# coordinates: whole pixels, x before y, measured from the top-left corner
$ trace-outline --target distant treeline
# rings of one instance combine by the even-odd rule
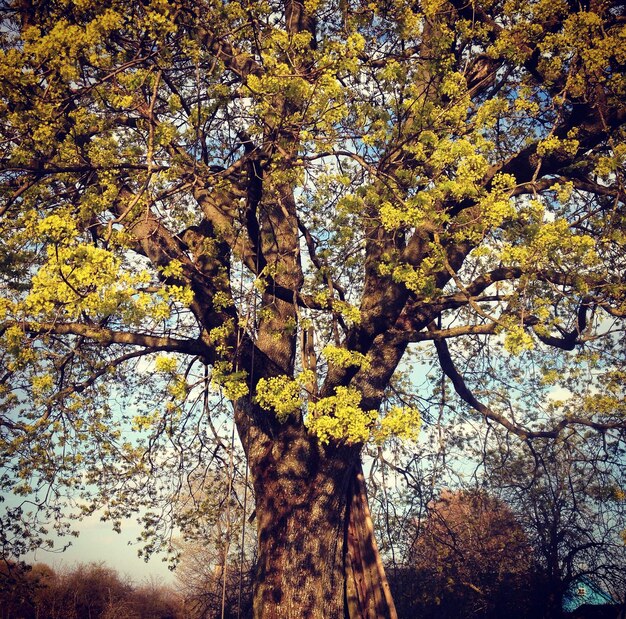
[[[29,565],[2,562],[0,566],[0,619],[181,619],[193,616],[185,611],[185,603],[173,588],[153,583],[137,585],[124,581],[116,571],[100,563],[81,564],[69,569],[55,570],[44,564]]]

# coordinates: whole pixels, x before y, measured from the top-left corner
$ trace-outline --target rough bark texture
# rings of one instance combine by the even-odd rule
[[[254,597],[254,616],[259,619],[332,618],[369,619],[396,617],[395,611],[373,535],[358,452],[355,448],[324,448],[294,424],[284,427],[264,451],[251,449],[249,453],[255,488],[259,554]]]
[[[350,618],[369,619],[396,619],[397,615],[382,561],[375,541],[373,524],[368,506],[365,481],[361,467],[358,462],[351,480],[350,501],[346,537],[346,613]]]

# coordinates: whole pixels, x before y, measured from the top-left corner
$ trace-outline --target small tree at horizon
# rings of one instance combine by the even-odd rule
[[[484,490],[443,490],[437,498],[429,503],[427,517],[414,523],[412,543],[405,560],[405,568],[397,585],[405,606],[402,616],[449,618],[456,617],[527,617],[532,613],[533,583],[533,559],[529,541],[520,523],[507,505]]]

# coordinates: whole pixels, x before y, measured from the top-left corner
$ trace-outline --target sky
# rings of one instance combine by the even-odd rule
[[[78,538],[72,538],[72,546],[64,552],[52,552],[40,549],[23,557],[29,563],[44,563],[55,569],[70,568],[80,563],[103,562],[109,567],[115,569],[123,580],[131,580],[138,585],[148,581],[163,584],[175,584],[175,574],[168,569],[166,563],[161,561],[162,556],[153,556],[148,563],[136,555],[140,545],[134,543],[142,528],[132,520],[124,521],[121,533],[114,532],[110,523],[100,521],[99,516],[95,514],[84,519],[79,525],[80,534]],[[64,538],[54,545],[61,546],[68,538]]]

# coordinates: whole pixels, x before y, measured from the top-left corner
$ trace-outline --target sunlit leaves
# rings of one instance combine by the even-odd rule
[[[128,2],[54,2],[49,12],[7,13],[9,26],[0,33],[0,236],[2,376],[2,413],[18,461],[31,435],[59,458],[58,435],[78,453],[91,434],[103,438],[83,454],[89,480],[125,494],[137,479],[166,462],[184,472],[191,443],[206,453],[206,426],[224,414],[226,400],[251,407],[264,429],[306,428],[329,448],[415,437],[420,421],[412,398],[406,406],[389,386],[408,343],[419,342],[425,355],[446,338],[462,374],[502,411],[517,398],[511,385],[488,391],[499,363],[521,384],[527,359],[537,359],[549,349],[600,348],[601,337],[616,338],[624,306],[623,163],[624,33],[616,12],[600,5],[584,10],[559,0],[468,3],[451,1],[344,3],[306,1],[299,23],[288,23],[280,2]],[[622,415],[612,374],[616,359],[591,370],[594,385],[605,381],[606,400],[589,391],[579,400],[586,419]],[[537,393],[581,379],[574,356],[558,363],[537,362]],[[561,419],[571,414],[570,402],[546,404],[546,416]],[[40,453],[15,465],[28,477],[43,457]],[[114,441],[116,413],[127,436]],[[118,496],[111,518],[123,516],[124,501]],[[113,481],[107,477],[117,463],[125,474]],[[146,401],[127,404],[135,389]],[[155,515],[145,521],[156,531]]]
[[[303,405],[303,401],[301,397],[302,385],[304,377],[295,380],[285,376],[279,376],[266,379],[261,379],[257,385],[256,394],[256,401],[264,408],[273,412],[280,421],[284,422],[289,416],[300,412]]]
[[[371,428],[378,415],[377,411],[365,411],[360,407],[361,399],[361,394],[354,389],[343,387],[337,387],[335,395],[327,397],[309,405],[309,414],[306,421],[309,430],[316,435],[321,443],[327,443],[331,440],[343,442],[350,444],[366,442],[369,438]]]

